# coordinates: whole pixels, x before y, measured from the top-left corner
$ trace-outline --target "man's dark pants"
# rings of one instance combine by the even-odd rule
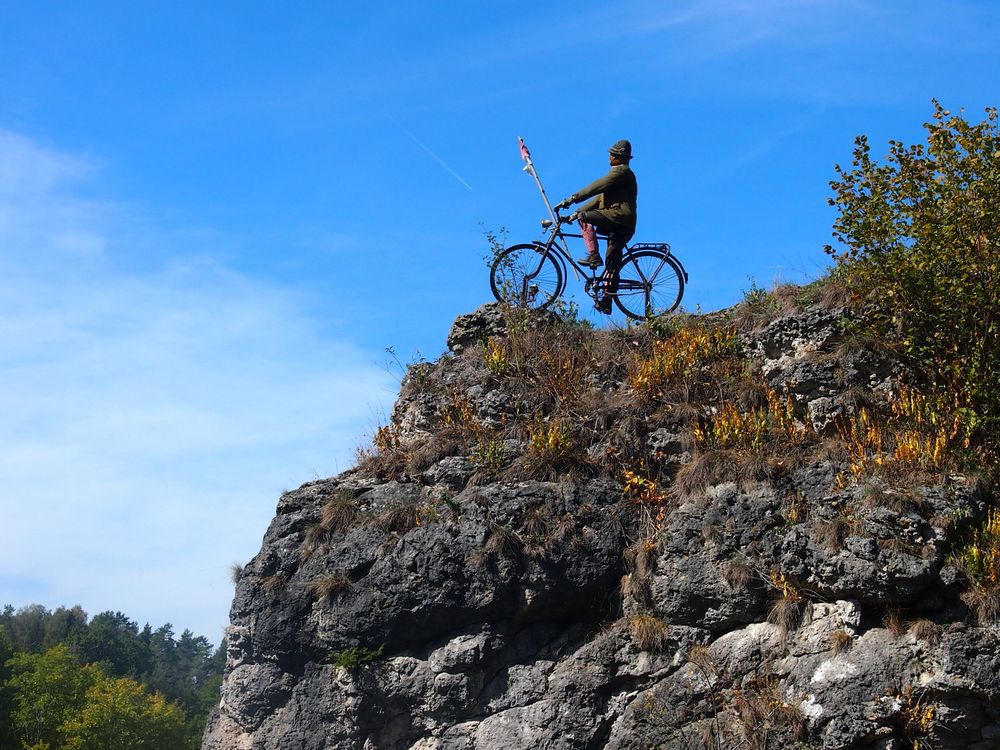
[[[605,257],[606,273],[609,279],[607,290],[609,294],[617,293],[618,283],[618,274],[621,264],[623,248],[634,234],[635,228],[609,220],[600,209],[581,212],[578,216],[579,219],[594,226],[597,232],[608,235],[607,249]]]

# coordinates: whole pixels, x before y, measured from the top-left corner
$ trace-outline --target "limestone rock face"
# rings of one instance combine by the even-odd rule
[[[976,618],[959,597],[967,582],[949,562],[949,552],[985,515],[993,497],[970,477],[925,472],[900,480],[850,481],[850,456],[824,446],[861,407],[893,399],[902,367],[884,354],[849,341],[843,332],[844,310],[806,309],[739,337],[741,355],[761,385],[789,400],[798,428],[814,448],[693,483],[689,476],[705,451],[691,435],[697,419],[660,393],[639,407],[627,359],[648,343],[645,332],[564,331],[549,315],[511,319],[493,304],[458,320],[448,339],[451,354],[409,370],[391,420],[360,467],[282,495],[258,554],[244,567],[233,600],[222,701],[207,726],[202,750],[484,750],[815,747],[820,748],[1000,748],[1000,630]],[[629,450],[633,466],[659,465],[662,491],[643,497],[618,468]],[[575,381],[556,379],[577,353],[603,350],[616,351]],[[554,364],[528,368],[522,362],[549,337],[569,336],[572,346],[550,352]],[[563,448],[565,414],[588,413],[573,435],[577,452]],[[488,363],[483,341],[520,337]],[[532,402],[533,387],[557,395]]]

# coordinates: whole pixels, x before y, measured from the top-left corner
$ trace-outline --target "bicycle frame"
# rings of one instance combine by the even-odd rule
[[[608,294],[604,288],[604,284],[594,283],[607,280],[607,268],[600,274],[590,267],[579,265],[572,257],[567,238],[583,239],[583,235],[564,231],[562,218],[556,213],[556,221],[553,225],[546,241],[535,242],[541,250],[538,267],[533,273],[526,275],[526,280],[533,278],[541,269],[547,256],[555,255],[566,269],[567,263],[573,270],[577,280],[584,279],[584,290],[595,302],[603,294]],[[622,249],[622,259],[626,258],[629,252],[644,249],[666,250],[663,258],[648,276],[644,275],[642,269],[636,268],[641,280],[638,286],[634,280],[619,279],[618,290],[614,293],[644,290],[658,275],[667,261],[667,257],[673,257],[675,262],[679,263],[666,243],[639,243],[633,246],[625,245]],[[560,294],[565,289],[566,280],[565,275]],[[543,220],[541,225],[546,226],[548,220]],[[687,272],[683,271],[686,282]],[[599,235],[602,239],[607,236]]]
[[[581,276],[593,281],[599,277],[595,270],[589,267],[585,271],[573,258],[566,238],[574,238],[583,239],[583,235],[563,232],[561,218],[556,214],[556,221],[545,243],[538,243],[544,247],[546,253],[553,252],[560,259],[564,266],[568,264],[573,268],[575,276],[579,280]],[[544,227],[546,219],[542,221]]]

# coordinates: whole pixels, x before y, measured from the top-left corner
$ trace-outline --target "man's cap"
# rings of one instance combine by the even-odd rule
[[[629,141],[624,139],[616,142],[609,148],[609,153],[622,158],[628,159],[632,159],[632,148]]]

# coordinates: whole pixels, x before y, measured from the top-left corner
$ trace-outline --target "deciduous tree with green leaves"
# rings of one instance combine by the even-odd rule
[[[81,665],[64,643],[39,654],[21,653],[7,661],[12,674],[4,687],[12,702],[10,717],[10,740],[18,747],[34,750],[176,750],[191,746],[186,717],[178,705],[168,702],[160,693],[152,693],[131,678],[109,678],[97,664]]]
[[[864,303],[868,324],[925,375],[932,390],[948,396],[967,436],[986,444],[1000,433],[1000,135],[996,108],[987,109],[984,121],[974,124],[934,103],[933,121],[926,123],[927,144],[908,145],[892,140],[883,163],[873,160],[866,136],[857,137],[851,169],[836,168],[831,204],[838,210],[833,233],[841,247],[826,247],[838,261],[837,273]]]
[[[81,707],[60,729],[66,738],[63,750],[175,750],[186,746],[184,714],[176,705],[168,702],[159,694],[150,694],[141,685],[127,678],[103,678],[90,688]]]
[[[93,665],[81,666],[66,645],[60,644],[41,654],[18,654],[8,662],[13,675],[7,683],[14,707],[10,717],[14,734],[23,746],[47,746],[53,748],[61,747],[64,738],[60,728],[74,716],[84,702],[87,691],[104,677],[99,668]]]
[[[11,673],[8,663],[15,653],[13,648],[6,636],[4,624],[0,623],[0,748],[14,748],[14,737],[11,717],[13,706],[11,691],[6,686]]]

